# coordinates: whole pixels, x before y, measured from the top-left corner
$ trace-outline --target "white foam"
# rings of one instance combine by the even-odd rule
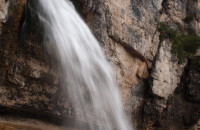
[[[132,128],[129,124],[123,112],[122,107],[119,91],[114,79],[110,66],[106,60],[104,55],[97,41],[87,26],[76,12],[74,7],[69,0],[39,0],[42,8],[46,14],[49,18],[50,28],[45,30],[48,30],[47,35],[51,36],[55,44],[51,45],[59,57],[64,71],[63,73],[63,77],[66,78],[66,83],[62,86],[67,87],[67,91],[78,120],[86,121],[89,125],[90,129],[109,130],[117,129],[118,130],[131,130]],[[98,127],[93,127],[95,123]]]

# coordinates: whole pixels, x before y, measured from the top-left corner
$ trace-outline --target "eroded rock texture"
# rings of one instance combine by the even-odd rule
[[[136,129],[158,128],[159,129],[189,129],[187,128],[196,129],[199,127],[200,109],[200,91],[199,87],[200,73],[199,66],[193,66],[191,59],[185,59],[184,63],[180,64],[176,55],[171,53],[172,43],[171,39],[159,40],[159,35],[158,26],[160,22],[167,22],[170,28],[177,29],[179,33],[200,35],[200,0],[100,0],[72,0],[77,10],[88,25],[98,40],[104,51],[108,60],[112,66],[116,76],[116,80],[120,89],[124,108],[126,112]],[[50,115],[57,118],[62,119],[64,115],[73,118],[70,105],[61,85],[63,81],[59,64],[53,56],[47,53],[46,48],[48,44],[43,42],[44,37],[42,24],[40,23],[36,9],[37,7],[37,0],[28,0],[25,7],[26,0],[0,0],[0,98],[1,113],[4,114],[6,110],[18,110],[11,113],[22,113],[25,111],[36,115],[40,118]],[[184,19],[193,17],[189,21]]]
[[[82,15],[102,45],[108,58],[112,65],[116,74],[117,81],[121,90],[124,106],[127,113],[132,115],[133,122],[136,128],[144,127],[153,128],[164,128],[168,129],[173,128],[185,129],[196,123],[199,118],[199,103],[195,100],[198,100],[198,74],[197,66],[189,69],[190,70],[185,69],[191,63],[186,61],[179,65],[177,56],[171,53],[172,41],[168,39],[160,42],[159,37],[158,26],[160,22],[164,22],[168,23],[169,27],[176,29],[181,33],[192,34],[199,35],[199,1],[195,0],[178,0],[174,1],[168,0],[148,0],[150,1],[136,0],[110,0],[98,1],[82,0],[81,3],[86,3],[81,6],[77,4],[78,7],[82,7]],[[196,16],[190,21],[185,20],[190,15]],[[142,77],[141,74],[137,72],[142,72]],[[91,10],[84,10],[88,8]],[[185,79],[182,77],[188,77]]]
[[[39,21],[35,3],[33,1],[19,0],[12,0],[6,1],[2,0],[1,3],[2,12],[1,21],[0,25],[2,26],[0,40],[0,109],[1,107],[0,114],[5,115],[18,116],[32,118],[42,119],[52,121],[56,123],[62,124],[62,119],[67,118],[71,115],[69,111],[71,108],[66,95],[64,88],[61,88],[61,84],[63,80],[61,75],[58,74],[61,72],[59,65],[57,61],[49,60],[51,56],[48,55],[47,52],[42,43],[42,30],[40,21]],[[9,8],[6,8],[6,5],[9,5]]]

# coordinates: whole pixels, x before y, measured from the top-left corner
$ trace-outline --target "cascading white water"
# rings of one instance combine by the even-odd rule
[[[67,86],[67,91],[76,115],[76,119],[84,121],[89,124],[89,129],[110,130],[114,129],[121,130],[131,130],[132,128],[128,122],[123,112],[120,97],[119,91],[113,77],[111,69],[97,41],[94,37],[89,29],[77,13],[73,5],[69,0],[39,0],[41,7],[48,19],[49,28],[46,28],[47,34],[53,39],[52,43],[54,43],[52,46],[58,56],[64,70],[63,75],[66,79],[66,83],[62,85]]]

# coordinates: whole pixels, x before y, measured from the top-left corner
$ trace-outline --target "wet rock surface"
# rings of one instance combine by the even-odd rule
[[[55,60],[49,61],[50,57],[45,49],[41,41],[41,36],[36,32],[41,30],[38,25],[39,23],[37,16],[31,2],[29,1],[23,0],[9,0],[9,8],[7,8],[7,14],[8,19],[6,21],[3,25],[0,38],[0,55],[1,59],[0,68],[0,105],[1,109],[0,114],[4,115],[6,114],[15,116],[19,115],[22,117],[35,118],[37,119],[48,120],[55,123],[62,124],[63,119],[69,117],[69,113],[70,105],[67,99],[67,96],[65,92],[65,89],[61,87],[62,79],[61,75],[58,75],[61,71],[58,64],[54,64]]]
[[[192,66],[190,59],[185,59],[185,63],[179,64],[177,56],[171,53],[172,41],[168,39],[160,42],[159,35],[158,26],[160,22],[166,22],[171,28],[176,29],[179,33],[200,35],[200,4],[199,0],[147,0],[94,0],[72,0],[81,16],[86,22],[98,40],[104,51],[108,60],[112,66],[116,76],[116,80],[120,89],[124,108],[127,114],[131,118],[133,123],[136,128],[141,129],[153,128],[160,129],[197,129],[200,115],[200,81],[200,75],[199,66]],[[55,117],[61,121],[64,115],[68,117],[73,117],[70,104],[64,89],[61,85],[63,81],[59,64],[56,60],[55,56],[48,54],[46,49],[48,42],[43,43],[43,27],[39,20],[36,10],[37,6],[33,5],[38,1],[12,0],[0,0],[0,97],[1,115],[13,110],[19,113],[32,113],[32,115],[37,115],[37,120],[46,117],[50,118]]]
[[[192,75],[187,75],[187,80],[182,78],[185,73],[185,67],[189,64],[186,59],[185,63],[179,64],[176,55],[171,53],[172,43],[169,39],[162,41],[159,40],[159,36],[158,25],[162,22],[166,22],[172,28],[176,29],[181,33],[192,33],[198,36],[198,28],[199,22],[197,13],[199,10],[199,1],[191,0],[180,0],[172,1],[168,0],[154,1],[147,1],[127,0],[123,1],[119,0],[115,1],[108,1],[106,0],[102,2],[92,2],[93,11],[86,12],[84,18],[102,45],[108,58],[112,65],[116,73],[117,81],[121,90],[126,113],[132,113],[133,123],[138,122],[134,125],[139,129],[144,127],[161,129],[164,128],[170,128],[183,129],[188,128],[192,125],[195,124],[199,117],[198,112],[200,103],[192,101],[198,99],[198,83],[197,79],[199,79],[197,72],[194,73],[194,70],[190,70]],[[147,65],[147,67],[142,69],[144,72],[146,68],[146,76],[140,76],[140,73],[134,73],[137,67],[142,68],[143,63]],[[188,84],[181,90],[181,94],[176,94],[176,91],[180,89],[180,84]],[[192,14],[195,14],[195,18],[188,22],[184,20]],[[97,23],[96,19],[101,21],[100,25],[95,23]],[[121,47],[125,51],[119,51]],[[128,51],[129,55],[125,55]],[[130,59],[134,59],[132,63]]]

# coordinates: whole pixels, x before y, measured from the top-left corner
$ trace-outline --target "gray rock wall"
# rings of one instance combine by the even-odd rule
[[[40,25],[36,11],[33,5],[30,1],[22,0],[11,0],[7,1],[9,8],[5,4],[3,0],[0,7],[7,9],[1,10],[8,13],[4,15],[8,18],[2,16],[2,23],[0,25],[3,25],[1,30],[0,43],[0,109],[0,115],[5,116],[5,115],[14,117],[17,116],[24,117],[33,118],[50,121],[58,124],[62,124],[63,119],[69,119],[71,115],[71,108],[64,88],[60,85],[64,79],[58,74],[63,70],[59,70],[59,64],[54,64],[58,62],[54,60],[49,60],[51,56],[48,55],[47,51],[42,43],[41,36],[37,32],[42,31],[39,25]]]
[[[173,128],[184,129],[189,127],[197,122],[199,115],[199,103],[192,104],[198,99],[198,83],[197,81],[199,73],[196,66],[192,72],[192,76],[189,68],[189,74],[185,75],[187,66],[191,64],[186,59],[184,63],[179,64],[176,55],[171,53],[172,41],[167,39],[162,42],[159,39],[159,35],[158,26],[160,22],[167,22],[170,28],[177,29],[179,33],[192,34],[199,35],[199,25],[200,25],[198,16],[199,8],[199,0],[178,0],[174,1],[168,0],[161,0],[157,1],[153,0],[146,1],[130,0],[121,0],[109,1],[105,0],[100,2],[86,0],[82,0],[83,3],[90,3],[89,8],[92,8],[92,11],[85,11],[88,6],[83,4],[82,8],[83,16],[103,46],[108,57],[116,73],[116,77],[121,91],[125,109],[128,114],[132,113],[132,119],[138,129],[145,126],[149,128]],[[191,22],[186,22],[184,19],[192,14],[196,17]],[[143,77],[138,75],[135,70],[138,66],[143,73]],[[129,62],[131,58],[134,62]],[[96,24],[98,20],[101,23]],[[128,53],[131,55],[123,55]],[[181,87],[183,83],[185,87]],[[141,67],[145,64],[146,67]],[[182,77],[188,77],[185,79]]]
[[[200,75],[199,66],[193,66],[191,59],[185,59],[185,63],[179,64],[177,56],[171,53],[172,43],[171,39],[159,40],[159,35],[158,26],[160,22],[167,22],[170,28],[177,29],[179,33],[200,35],[200,0],[139,0],[73,0],[74,3],[81,16],[86,22],[98,40],[104,51],[108,60],[113,67],[116,76],[116,80],[121,91],[121,95],[125,110],[136,128],[147,129],[147,128],[170,129],[172,128],[177,129],[197,128],[200,115],[200,110],[199,81]],[[47,53],[46,49],[48,42],[44,40],[42,25],[38,19],[37,13],[35,13],[37,1],[29,0],[25,7],[26,0],[0,0],[0,98],[1,114],[14,110],[19,114],[23,113],[28,116],[40,119],[45,117],[59,119],[58,121],[68,117],[73,120],[73,112],[64,90],[61,86],[63,80],[59,73],[63,71],[59,69],[59,64],[53,56]],[[190,21],[185,21],[185,18],[191,15],[195,17]]]

